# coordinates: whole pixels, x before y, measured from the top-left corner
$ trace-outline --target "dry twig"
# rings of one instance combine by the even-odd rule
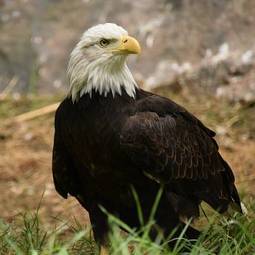
[[[39,109],[27,112],[14,117],[6,121],[9,122],[21,122],[26,121],[42,116],[53,112],[58,108],[59,104],[59,102],[52,104],[41,108]]]

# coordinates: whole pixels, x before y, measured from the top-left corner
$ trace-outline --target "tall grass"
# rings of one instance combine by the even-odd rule
[[[168,244],[172,240],[171,235],[166,241],[160,231],[154,240],[150,239],[149,232],[154,225],[153,217],[156,210],[157,203],[156,202],[149,219],[140,230],[131,228],[114,216],[108,213],[111,230],[109,237],[110,243],[110,254],[115,255],[126,255],[130,254],[141,255],[157,255],[161,254],[165,255],[190,254],[195,255],[202,254],[209,255],[213,254],[228,255],[228,254],[235,255],[255,254],[255,220],[239,214],[235,214],[229,219],[225,217],[210,217],[201,236],[197,241],[192,243],[184,238],[185,228],[176,241],[174,248],[170,249]],[[11,223],[1,221],[0,226],[0,255],[69,255],[88,255],[97,254],[98,250],[93,240],[90,227],[85,228],[78,222],[74,225],[62,224],[59,226],[46,229],[41,223],[37,212],[33,214],[25,214],[20,216]],[[250,206],[250,210],[255,209]]]
[[[47,255],[63,255],[72,254],[87,255],[94,254],[95,246],[90,233],[90,229],[81,230],[79,226],[69,226],[66,224],[61,225],[56,228],[48,229],[46,230],[43,225],[40,224],[38,213],[32,214],[25,214],[18,217],[13,223],[9,224],[2,222],[0,224],[0,255],[40,255],[38,254]]]

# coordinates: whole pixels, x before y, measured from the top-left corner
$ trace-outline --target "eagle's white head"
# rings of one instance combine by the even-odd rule
[[[72,51],[68,67],[68,74],[70,82],[70,90],[69,94],[72,98],[73,102],[78,100],[83,95],[87,93],[91,95],[93,90],[97,91],[102,95],[106,96],[108,93],[112,93],[113,97],[116,93],[120,95],[123,87],[127,94],[132,97],[135,97],[135,88],[137,85],[126,63],[126,57],[130,54],[138,54],[141,50],[140,46],[136,39],[128,35],[127,31],[115,24],[108,23],[95,26],[89,29],[82,35],[81,39]]]

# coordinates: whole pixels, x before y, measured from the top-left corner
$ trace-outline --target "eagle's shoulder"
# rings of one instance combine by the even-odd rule
[[[73,106],[72,100],[68,97],[66,97],[59,105],[57,109],[56,108],[55,117],[55,125],[57,121],[60,121],[61,117],[66,116],[67,116],[66,112],[70,111]]]
[[[214,137],[216,134],[215,132],[207,127],[197,118],[184,107],[173,101],[172,100],[162,96],[158,95],[142,90],[140,90],[140,96],[138,97],[137,104],[137,112],[154,112],[158,114],[160,116],[182,116],[185,120],[191,124],[196,125],[209,135],[210,137]]]

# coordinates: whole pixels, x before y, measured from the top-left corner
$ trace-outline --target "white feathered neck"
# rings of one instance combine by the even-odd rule
[[[126,57],[122,56],[113,56],[112,58],[105,60],[100,58],[90,63],[84,59],[82,59],[76,63],[70,64],[68,70],[70,82],[70,89],[69,94],[72,98],[73,101],[77,101],[83,95],[88,93],[91,97],[93,90],[101,95],[106,96],[110,92],[114,98],[115,94],[121,95],[122,87],[130,97],[135,97],[135,89],[137,85],[126,63]]]

